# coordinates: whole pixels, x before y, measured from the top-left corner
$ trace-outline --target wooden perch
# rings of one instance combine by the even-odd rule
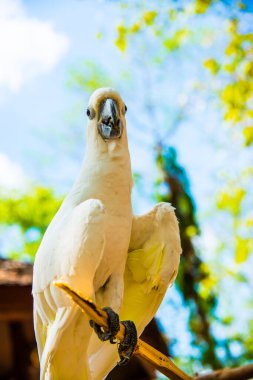
[[[185,373],[174,364],[173,361],[143,341],[138,339],[137,345],[134,354],[141,357],[147,361],[163,374],[172,380],[193,380],[193,378]],[[79,294],[70,288],[68,284],[60,282],[54,282],[54,285],[60,288],[65,291],[72,300],[74,302],[80,307],[82,311],[86,313],[88,317],[105,329],[108,329],[108,325],[107,316],[106,312],[94,304],[91,300],[83,298],[83,296]],[[124,340],[125,329],[122,323],[120,325],[120,329],[116,337],[120,341]]]
[[[137,345],[134,354],[144,359],[148,362],[163,374],[172,380],[248,380],[253,378],[253,364],[248,365],[236,368],[226,368],[209,373],[192,377],[186,374],[173,363],[173,361],[151,346],[140,339],[138,339]],[[74,302],[80,307],[82,311],[86,313],[88,317],[105,329],[108,329],[107,313],[97,306],[90,300],[85,298],[70,288],[68,284],[60,282],[54,282],[54,285],[65,291],[72,300]],[[120,330],[116,337],[120,342],[124,339],[125,329],[123,324],[120,324]]]

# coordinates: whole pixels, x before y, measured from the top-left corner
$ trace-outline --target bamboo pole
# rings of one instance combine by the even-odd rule
[[[190,376],[185,373],[173,363],[173,361],[151,346],[140,339],[139,338],[134,352],[134,354],[144,359],[152,365],[159,371],[170,379],[173,380],[193,380],[194,378]],[[61,289],[65,291],[71,299],[74,302],[80,307],[83,312],[87,314],[89,318],[102,327],[106,330],[108,327],[108,317],[106,312],[97,306],[90,300],[85,298],[80,294],[75,291],[67,284],[62,282],[57,281],[53,284]],[[120,329],[115,338],[120,341],[124,340],[125,330],[124,324],[120,323]]]

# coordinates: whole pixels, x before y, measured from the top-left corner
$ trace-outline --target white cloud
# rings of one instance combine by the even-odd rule
[[[28,182],[28,180],[21,166],[18,164],[10,160],[6,154],[0,153],[0,187],[2,187],[6,189],[17,188],[23,188],[27,186]]]
[[[0,0],[0,87],[8,88],[13,91],[18,91],[24,82],[40,74],[48,72],[56,65],[68,48],[69,44],[69,39],[65,36],[55,31],[50,23],[33,18],[27,16],[19,0]]]

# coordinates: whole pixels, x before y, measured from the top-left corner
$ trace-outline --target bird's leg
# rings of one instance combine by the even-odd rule
[[[125,333],[124,340],[118,344],[118,351],[120,359],[120,360],[117,365],[125,365],[130,359],[133,354],[137,344],[138,337],[136,327],[133,321],[122,321],[121,323],[124,325],[125,329]]]
[[[108,317],[108,331],[104,331],[99,325],[97,325],[92,321],[90,321],[91,327],[93,327],[100,340],[104,341],[108,340],[112,343],[116,343],[115,338],[120,328],[119,315],[115,312],[118,312],[120,308],[122,298],[124,282],[123,284],[123,269],[120,268],[118,273],[112,274],[107,280],[103,286],[97,291],[96,296],[96,302],[101,305],[110,305],[110,307],[104,307],[103,310],[107,313]]]
[[[134,352],[138,340],[137,331],[134,322],[130,321],[121,321],[125,328],[125,333],[124,340],[118,343],[118,351],[120,359],[117,365],[123,365],[127,363],[131,357]],[[119,316],[109,307],[106,307],[102,309],[107,313],[108,317],[108,323],[109,331],[107,332],[103,331],[100,325],[96,324],[94,321],[90,321],[90,325],[91,325],[98,336],[100,340],[104,341],[109,340],[113,344],[117,343],[116,336],[120,328]]]
[[[111,308],[107,307],[106,307],[102,309],[107,313],[108,317],[108,331],[104,331],[101,326],[100,326],[93,321],[92,320],[90,321],[90,325],[94,330],[98,336],[100,340],[105,341],[110,340],[110,343],[116,343],[115,338],[117,334],[120,329],[120,325],[119,318],[118,314],[114,312]]]
[[[135,325],[132,321],[123,321],[122,323],[125,328],[125,333],[124,340],[119,343],[117,341],[116,336],[120,329],[120,322],[118,314],[113,310],[120,310],[121,303],[124,285],[124,268],[119,269],[118,273],[111,276],[105,287],[104,287],[96,294],[96,298],[105,305],[111,304],[109,305],[113,308],[107,307],[102,309],[107,313],[108,319],[108,331],[105,331],[98,325],[93,321],[90,321],[90,324],[94,329],[100,340],[104,341],[109,340],[111,344],[118,343],[118,353],[121,361],[117,364],[121,365],[126,364],[131,357],[133,353],[137,343],[137,331]]]

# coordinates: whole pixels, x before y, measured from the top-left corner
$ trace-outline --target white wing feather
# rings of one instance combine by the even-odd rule
[[[173,284],[177,275],[180,260],[181,248],[178,222],[175,215],[173,207],[167,203],[160,203],[154,207],[152,211],[142,216],[134,217],[128,257],[126,265],[124,280],[124,292],[123,303],[120,314],[120,320],[132,320],[135,322],[139,336],[155,314],[161,303],[168,287]],[[116,364],[118,360],[117,349],[109,344],[101,344],[101,348],[94,354],[90,356],[91,369],[94,379],[99,380],[103,379]]]
[[[62,292],[53,285],[53,280],[62,280],[67,282],[74,288],[79,290],[85,297],[93,298],[95,293],[93,282],[95,273],[103,254],[105,235],[104,237],[105,217],[104,206],[100,201],[91,199],[80,204],[70,211],[66,218],[55,218],[45,235],[44,240],[37,254],[34,269],[33,295],[34,299],[34,323],[41,368],[41,380],[57,378],[64,380],[85,380],[90,379],[87,355],[87,346],[92,332],[87,319],[84,315]]]

